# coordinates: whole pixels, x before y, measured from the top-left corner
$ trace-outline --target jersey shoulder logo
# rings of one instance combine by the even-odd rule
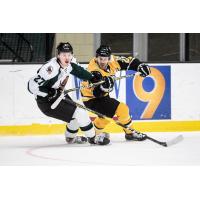
[[[47,66],[49,67],[45,70],[49,73],[47,74],[51,74],[53,70],[53,67],[52,66]]]
[[[116,61],[120,61],[126,63],[131,63],[129,62],[133,59],[132,58],[131,56],[127,57],[121,56],[116,56]]]

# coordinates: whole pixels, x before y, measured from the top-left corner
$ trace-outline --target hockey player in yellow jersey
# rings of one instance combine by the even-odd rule
[[[147,64],[142,63],[139,59],[131,57],[121,57],[112,55],[110,47],[106,45],[101,45],[96,52],[96,56],[89,63],[87,70],[92,73],[97,77],[99,77],[99,81],[104,79],[105,83],[94,88],[85,88],[81,90],[82,99],[86,107],[112,118],[115,116],[117,116],[119,122],[133,129],[134,129],[134,124],[132,119],[129,113],[129,109],[126,104],[115,99],[110,97],[109,94],[113,89],[114,85],[114,81],[112,77],[116,74],[117,71],[124,70],[133,70],[139,72],[141,77],[147,77],[150,73],[150,69]],[[137,131],[133,132],[127,129],[124,129],[125,133],[125,138],[128,140],[132,140],[141,141],[146,139],[146,135]],[[104,118],[96,117],[94,121],[94,125],[97,133],[104,134],[103,129],[108,125],[110,121]],[[84,81],[86,82],[82,82],[82,85],[87,86],[88,82]]]

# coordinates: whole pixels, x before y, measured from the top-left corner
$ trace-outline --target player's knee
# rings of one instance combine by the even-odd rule
[[[124,103],[120,103],[119,106],[118,106],[115,114],[117,115],[119,121],[124,124],[130,121],[129,109],[127,105]]]
[[[124,103],[121,102],[117,108],[116,113],[117,117],[126,116],[128,115],[129,117],[129,110],[128,106]]]
[[[103,129],[107,126],[106,125],[110,123],[110,121],[106,119],[97,117],[94,121],[94,124],[97,129]]]
[[[89,124],[90,122],[91,124],[91,121],[87,112],[87,111],[84,110],[80,108],[77,108],[75,111],[75,112],[73,116],[77,121],[80,127],[83,127]]]

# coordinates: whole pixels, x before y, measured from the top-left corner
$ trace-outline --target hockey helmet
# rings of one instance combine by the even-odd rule
[[[111,48],[107,45],[101,45],[96,51],[96,57],[100,56],[103,57],[110,57],[111,55]]]
[[[61,52],[71,52],[73,55],[73,49],[70,43],[69,42],[65,43],[61,42],[62,43],[59,43],[58,47],[57,45],[58,54]]]

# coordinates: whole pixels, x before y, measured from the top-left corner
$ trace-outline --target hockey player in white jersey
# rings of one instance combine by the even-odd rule
[[[73,105],[68,103],[64,98],[55,109],[51,109],[51,106],[56,100],[60,95],[66,84],[70,74],[75,76],[83,80],[87,80],[91,83],[94,83],[98,81],[96,77],[73,61],[73,50],[72,46],[68,43],[60,43],[57,47],[57,57],[53,58],[45,64],[37,71],[37,75],[31,78],[28,83],[28,88],[29,92],[35,95],[36,101],[39,108],[45,115],[67,122],[67,126],[65,134],[66,140],[69,143],[82,143],[87,142],[87,138],[89,143],[93,144],[106,145],[111,141],[109,139],[95,134],[95,130],[91,121],[86,111]],[[78,131],[77,127],[79,127],[84,133],[86,137],[82,136],[77,136]],[[67,95],[66,98],[71,99]]]

